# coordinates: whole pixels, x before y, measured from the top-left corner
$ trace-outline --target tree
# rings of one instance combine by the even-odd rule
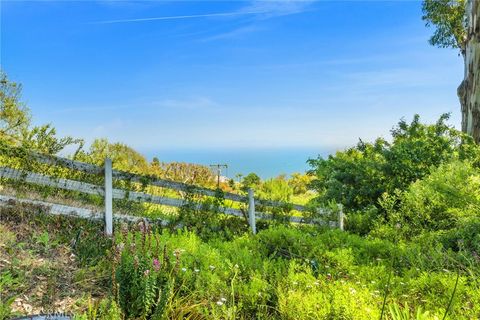
[[[21,99],[22,89],[21,85],[9,80],[6,74],[0,70],[0,135],[1,141],[14,146],[21,146],[27,149],[47,154],[56,154],[71,145],[77,145],[75,156],[83,146],[83,140],[79,139],[75,139],[69,136],[59,138],[57,137],[55,128],[49,124],[38,126],[31,126],[31,120],[30,111]]]
[[[440,47],[445,48],[449,47],[458,49],[464,60],[464,78],[457,90],[461,106],[462,120],[462,131],[472,136],[477,143],[480,143],[480,1],[476,0],[424,0],[423,5],[423,18],[428,26],[434,25],[436,29],[433,35],[430,39],[430,44]]]
[[[30,125],[30,116],[29,111],[23,102],[21,102],[21,96],[22,88],[20,84],[9,81],[6,74],[2,71],[0,71],[0,138],[5,141],[11,144],[19,144],[22,134]]]
[[[119,170],[143,174],[148,173],[149,166],[147,161],[144,156],[139,153],[132,148],[122,143],[109,143],[107,139],[95,139],[90,148],[88,153],[82,152],[79,156],[80,160],[99,165],[103,165],[106,157],[112,159],[113,167]]]
[[[260,185],[261,181],[260,177],[256,174],[254,173],[250,173],[242,179],[242,185],[241,189],[244,191],[246,191],[250,188],[254,189],[258,186]]]

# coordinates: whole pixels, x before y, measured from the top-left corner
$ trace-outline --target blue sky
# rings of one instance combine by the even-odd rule
[[[427,121],[435,121],[441,113],[452,112],[452,124],[459,126],[460,116],[456,88],[462,77],[463,69],[462,61],[455,50],[433,48],[427,42],[432,30],[425,27],[421,19],[421,1],[348,1],[247,1],[212,2],[190,1],[159,2],[101,1],[1,2],[1,64],[12,80],[23,83],[25,100],[33,112],[35,123],[53,123],[61,134],[85,138],[88,142],[97,137],[106,137],[113,141],[125,142],[149,156],[158,155],[161,159],[199,162],[242,161],[229,171],[259,171],[266,176],[303,169],[307,158],[356,143],[359,137],[368,141],[378,136],[388,137],[390,128],[402,117],[409,119],[417,112]],[[255,157],[255,150],[281,150],[282,163]],[[223,151],[236,150],[223,158],[217,155]],[[209,154],[210,149],[212,156],[201,161],[198,154]],[[245,150],[243,157],[235,156],[239,151]]]

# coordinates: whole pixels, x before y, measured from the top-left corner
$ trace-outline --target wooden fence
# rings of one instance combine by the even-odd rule
[[[104,186],[69,179],[53,177],[37,173],[0,166],[0,177],[8,179],[23,181],[27,183],[96,195],[104,197],[105,210],[102,214],[93,210],[49,203],[37,200],[22,200],[7,196],[0,196],[0,205],[13,201],[28,202],[45,206],[54,214],[62,214],[62,212],[83,217],[90,215],[91,217],[96,218],[103,215],[105,222],[105,233],[110,236],[113,232],[113,218],[133,221],[143,218],[113,213],[113,199],[125,199],[133,201],[176,207],[181,207],[186,203],[183,199],[159,196],[137,191],[113,188],[113,179],[141,183],[148,181],[148,185],[179,191],[190,192],[201,195],[214,197],[218,194],[216,190],[168,180],[134,174],[112,169],[112,161],[107,158],[103,167],[64,158],[34,153],[32,156],[35,161],[48,165],[64,167],[74,171],[79,171],[91,174],[104,176]],[[307,207],[301,205],[261,199],[255,199],[253,190],[249,189],[247,196],[227,192],[223,193],[224,199],[239,203],[246,204],[248,209],[248,222],[253,233],[256,233],[256,219],[272,219],[272,215],[256,211],[255,207],[259,205],[263,207],[289,208],[304,213],[308,211]],[[244,212],[239,209],[223,206],[218,209],[223,214],[244,217]],[[337,221],[332,224],[343,230],[343,211],[340,205]],[[303,217],[293,216],[287,216],[289,221],[295,223],[307,223]],[[323,215],[332,215],[328,210],[319,209],[318,214]],[[201,208],[202,203],[195,203],[196,208]]]

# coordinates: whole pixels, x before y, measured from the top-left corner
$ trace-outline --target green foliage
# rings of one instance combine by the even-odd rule
[[[120,309],[114,300],[105,298],[104,299],[93,301],[90,299],[88,300],[87,311],[80,315],[76,315],[74,318],[76,320],[123,320],[123,315]]]
[[[466,223],[475,225],[475,219],[480,218],[480,170],[474,167],[467,161],[454,161],[449,163],[442,164],[429,175],[423,179],[415,182],[404,192],[389,196],[385,195],[382,204],[387,213],[387,217],[391,224],[399,224],[404,237],[413,237],[429,231],[451,230],[455,228],[461,228]],[[474,237],[476,233],[468,234],[466,239]],[[397,205],[387,205],[388,201],[397,203]]]
[[[21,93],[22,89],[21,85],[11,82],[3,71],[0,71],[0,138],[13,144],[18,143],[22,134],[30,125],[30,114],[24,103],[21,102]]]
[[[247,176],[243,177],[241,184],[242,185],[241,189],[246,192],[247,192],[249,188],[255,189],[260,185],[261,181],[260,177],[257,174],[253,173],[249,173]]]
[[[83,140],[70,137],[66,137],[60,138],[56,136],[56,131],[51,125],[31,126],[31,119],[30,112],[26,105],[21,100],[22,86],[9,80],[6,74],[0,70],[0,137],[3,143],[13,146],[23,146],[27,149],[48,154],[55,154],[62,150],[66,147],[72,145],[77,145],[77,151],[81,149],[83,145]]]
[[[284,176],[281,176],[276,178],[267,180],[261,184],[257,192],[257,194],[260,198],[265,199],[276,201],[289,202],[291,197],[293,194],[293,190]]]
[[[113,279],[114,291],[118,300],[118,303],[125,317],[131,319],[162,319],[166,312],[166,306],[172,296],[176,273],[178,272],[180,260],[180,252],[175,251],[175,259],[173,262],[165,245],[162,250],[157,239],[153,239],[151,234],[147,232],[145,225],[143,225],[143,229],[141,233],[136,233],[122,237],[114,254]],[[155,241],[155,247],[151,247],[153,241]]]
[[[389,306],[389,310],[391,319],[394,320],[428,320],[432,318],[430,318],[430,314],[428,311],[424,312],[420,306],[412,315],[412,314],[407,301],[403,307],[395,303]]]
[[[130,147],[122,143],[109,143],[107,139],[96,139],[91,145],[89,151],[87,152],[82,151],[77,158],[82,161],[98,165],[102,165],[107,157],[111,159],[115,169],[135,173],[146,173],[148,169],[148,162],[143,156]]]
[[[192,190],[187,190],[183,197],[183,204],[178,211],[178,215],[171,225],[173,227],[181,226],[188,230],[193,231],[205,240],[214,237],[221,237],[230,238],[235,235],[242,234],[248,230],[245,220],[238,217],[223,215],[221,209],[225,201],[223,191],[218,188],[214,197],[203,199],[199,196],[194,194]]]
[[[0,298],[0,320],[5,320],[13,316],[11,306],[15,299],[15,296],[6,295],[7,290],[14,285],[16,281],[9,272],[0,272],[0,293],[1,291]]]
[[[309,190],[309,185],[311,182],[313,177],[307,174],[293,173],[288,181],[289,186],[292,188],[294,196],[295,195],[301,195],[307,193]]]
[[[459,48],[463,55],[465,48],[466,31],[465,12],[465,0],[424,0],[422,6],[423,14],[422,18],[426,23],[427,26],[433,26],[436,28],[432,36],[429,41],[431,45],[432,45],[444,48]]]
[[[411,183],[428,175],[432,169],[444,163],[457,159],[465,159],[477,162],[479,158],[480,149],[471,138],[450,127],[445,123],[449,115],[443,115],[434,126],[421,123],[417,114],[410,124],[402,120],[392,131],[392,142],[388,142],[380,138],[373,143],[365,143],[361,141],[357,146],[331,156],[327,159],[318,158],[309,160],[309,163],[312,167],[311,173],[317,176],[311,185],[319,194],[318,200],[322,202],[333,200],[339,203],[343,203],[347,209],[354,210],[361,209],[371,205],[378,205],[377,201],[382,194],[386,192],[392,194],[396,189],[405,190]]]

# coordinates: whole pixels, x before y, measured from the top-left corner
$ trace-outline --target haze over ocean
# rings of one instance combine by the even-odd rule
[[[306,162],[308,158],[315,158],[319,155],[326,157],[331,153],[336,151],[332,148],[239,148],[241,149],[225,148],[222,149],[216,148],[214,149],[174,149],[152,150],[141,150],[150,160],[154,157],[158,157],[162,161],[168,162],[170,161],[189,162],[207,165],[212,164],[228,164],[228,172],[223,171],[223,175],[233,178],[239,173],[245,175],[251,172],[255,173],[264,179],[272,178],[281,174],[290,174],[296,172],[302,173],[310,168]]]

